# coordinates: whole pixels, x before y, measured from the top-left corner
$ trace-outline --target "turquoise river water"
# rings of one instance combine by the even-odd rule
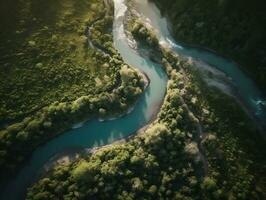
[[[137,68],[146,73],[150,80],[150,84],[132,111],[127,115],[118,119],[101,122],[98,120],[93,120],[85,123],[79,128],[73,129],[57,137],[35,150],[32,155],[14,179],[9,181],[2,190],[0,196],[0,200],[14,200],[23,199],[26,189],[33,177],[35,177],[45,164],[55,155],[68,149],[77,148],[90,148],[111,143],[119,139],[129,136],[148,123],[157,111],[163,100],[166,91],[167,77],[161,66],[152,62],[148,59],[142,57],[128,45],[128,41],[124,32],[124,27],[123,22],[127,8],[123,0],[114,0],[115,4],[115,14],[113,30],[114,36],[114,43],[115,47],[123,57],[124,61],[132,66]],[[147,22],[155,29],[161,44],[166,45],[171,48],[177,53],[183,56],[202,63],[208,63],[208,65],[223,72],[229,80],[233,83],[244,103],[254,114],[260,122],[266,124],[266,112],[261,105],[264,101],[260,92],[253,83],[238,67],[234,62],[225,59],[217,55],[206,50],[183,46],[175,42],[168,30],[166,20],[161,15],[155,5],[145,0],[136,0],[135,5],[137,10]]]

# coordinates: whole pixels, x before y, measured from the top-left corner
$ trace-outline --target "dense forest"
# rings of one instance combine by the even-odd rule
[[[163,14],[164,14],[169,18],[172,25],[171,28],[176,39],[181,42],[194,45],[198,45],[212,49],[234,60],[242,65],[245,70],[250,73],[261,88],[265,91],[266,87],[266,17],[265,13],[266,9],[266,2],[263,0],[153,0],[159,7]]]
[[[24,160],[40,145],[71,127],[75,123],[97,117],[105,118],[109,116],[115,116],[127,111],[144,89],[144,79],[140,73],[123,62],[122,58],[113,47],[111,30],[113,14],[112,4],[108,4],[109,8],[101,1],[94,0],[77,2],[72,0],[56,1],[33,1],[29,0],[12,2],[18,7],[10,19],[6,16],[1,22],[7,30],[1,33],[0,59],[1,65],[0,78],[1,82],[0,87],[1,98],[0,103],[1,128],[0,133],[0,174],[3,179],[13,174]],[[8,3],[4,5],[2,15],[9,15],[8,10],[13,9],[12,5]]]
[[[207,88],[198,71],[187,62],[167,50],[160,47],[153,31],[148,29],[139,21],[133,19],[128,26],[134,38],[140,42],[139,48],[148,48],[152,50],[150,56],[155,56],[165,68],[170,80],[167,87],[167,94],[161,110],[156,121],[150,125],[148,129],[127,143],[105,147],[90,155],[85,155],[81,158],[65,165],[60,165],[50,171],[49,175],[44,176],[28,190],[27,199],[122,199],[175,199],[179,200],[214,199],[263,199],[265,195],[265,150],[263,141],[261,141],[255,126],[231,97],[225,95],[214,88]],[[202,136],[200,129],[205,130]],[[228,111],[232,115],[227,115]]]
[[[96,199],[139,200],[159,199],[166,200],[266,200],[266,148],[257,126],[232,96],[226,94],[205,82],[203,73],[188,60],[161,46],[154,30],[146,25],[138,15],[130,10],[132,5],[128,3],[129,8],[124,21],[128,41],[134,39],[134,50],[146,59],[152,61],[163,68],[168,78],[166,95],[155,120],[132,136],[113,144],[82,152],[77,158],[64,163],[53,165],[39,176],[28,188],[25,195],[26,200],[92,200]],[[0,168],[0,193],[8,181],[14,178],[35,149],[72,127],[74,123],[97,118],[105,119],[123,115],[134,105],[148,85],[147,79],[140,71],[125,63],[122,57],[114,47],[113,40],[114,5],[111,0],[12,0],[0,2]],[[172,23],[172,31],[178,41],[210,48],[239,62],[254,78],[263,89],[266,85],[266,45],[264,40],[266,34],[265,3],[261,0],[248,1],[232,0],[153,0]],[[89,134],[98,134],[97,131]],[[207,76],[212,76],[211,71]]]

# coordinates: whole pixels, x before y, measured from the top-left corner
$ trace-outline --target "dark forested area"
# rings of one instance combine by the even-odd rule
[[[116,116],[127,111],[128,107],[134,103],[137,98],[143,91],[144,86],[143,77],[140,73],[124,63],[121,57],[113,47],[113,41],[111,29],[113,20],[113,5],[105,5],[103,1],[91,0],[76,1],[72,0],[55,1],[35,0],[25,0],[23,1],[5,1],[1,3],[0,62],[0,166],[1,182],[10,175],[14,175],[22,162],[31,154],[33,150],[50,139],[70,128],[74,123],[98,117]]]
[[[160,7],[162,12],[169,17],[172,25],[172,29],[175,37],[178,41],[201,46],[213,49],[224,55],[234,59],[234,60],[242,65],[246,71],[250,73],[262,89],[266,90],[266,6],[266,2],[263,0],[162,0],[153,0]]]

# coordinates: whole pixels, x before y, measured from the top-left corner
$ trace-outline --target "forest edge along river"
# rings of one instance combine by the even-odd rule
[[[115,0],[115,15],[113,27],[114,40],[114,44],[116,48],[120,53],[126,63],[143,71],[150,78],[150,84],[134,107],[133,111],[123,117],[114,120],[108,121],[91,120],[83,124],[83,126],[77,129],[73,129],[53,139],[33,152],[31,158],[27,161],[14,179],[9,181],[6,187],[2,192],[0,199],[6,199],[10,200],[15,199],[20,199],[25,195],[26,187],[30,184],[33,177],[35,177],[50,158],[69,149],[81,148],[92,148],[97,146],[101,146],[112,143],[117,140],[127,137],[134,133],[139,129],[146,125],[155,114],[163,101],[166,90],[167,77],[161,66],[143,58],[137,54],[134,50],[129,47],[127,43],[127,39],[124,33],[123,19],[126,9],[125,5]]]
[[[240,104],[250,115],[253,118],[262,126],[262,128],[266,128],[266,101],[265,94],[261,92],[255,84],[253,80],[248,77],[234,61],[225,58],[217,54],[213,51],[195,46],[187,45],[180,42],[176,42],[171,35],[172,35],[168,27],[167,19],[161,15],[160,11],[155,4],[147,0],[134,0],[133,6],[146,25],[153,29],[161,45],[168,47],[182,57],[191,60],[197,68],[206,72],[211,72],[214,76],[215,79],[205,78],[209,85],[217,87],[226,93],[235,97]],[[263,137],[266,137],[264,129],[263,132]]]
[[[22,199],[25,194],[26,188],[31,182],[31,181],[51,158],[69,149],[81,148],[86,149],[113,143],[115,141],[129,136],[150,122],[151,118],[158,112],[158,107],[163,101],[166,91],[167,77],[162,67],[146,58],[141,57],[134,49],[130,48],[124,29],[124,20],[127,8],[124,0],[114,0],[115,9],[113,29],[114,45],[121,55],[126,63],[143,71],[150,78],[150,84],[135,106],[132,112],[120,118],[110,121],[106,121],[92,120],[85,123],[79,128],[70,130],[35,150],[30,158],[18,173],[17,177],[10,181],[2,191],[0,197],[4,200]],[[189,59],[204,70],[219,74],[227,79],[237,89],[237,93],[248,110],[251,110],[261,124],[266,124],[266,110],[262,108],[264,100],[261,93],[255,85],[252,80],[247,77],[234,62],[225,59],[220,56],[206,50],[187,46],[176,43],[169,32],[165,18],[161,16],[160,12],[154,4],[145,0],[136,0],[134,5],[136,10],[147,23],[154,29],[161,45],[165,45],[181,56]],[[223,90],[228,85],[223,81],[219,86],[219,80],[213,80],[216,86]]]

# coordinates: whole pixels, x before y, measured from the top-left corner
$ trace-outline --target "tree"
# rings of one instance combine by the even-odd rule
[[[106,110],[104,108],[100,108],[99,111],[100,116],[103,117],[106,115]]]
[[[216,180],[210,177],[205,177],[201,186],[202,188],[203,189],[207,191],[212,191],[216,189]]]
[[[73,177],[77,182],[86,181],[91,181],[95,172],[96,172],[99,166],[98,167],[98,162],[88,162],[83,160],[79,163],[78,163],[77,167],[73,169],[72,173],[71,173]]]
[[[138,191],[142,191],[144,187],[142,181],[137,177],[135,178],[133,178],[132,181],[132,186],[133,190]]]
[[[150,186],[149,190],[148,190],[151,195],[155,195],[157,191],[157,186],[155,185],[151,185],[153,186]]]
[[[185,150],[189,155],[193,156],[193,157],[198,155],[199,151],[196,143],[194,142],[192,142],[190,143],[185,146]]]
[[[27,131],[28,130],[31,132],[37,131],[39,129],[41,122],[41,121],[37,119],[32,119],[34,120],[30,121],[27,127]]]
[[[133,78],[135,77],[134,73],[136,72],[130,68],[126,65],[123,65],[120,71],[121,78],[123,82],[127,83],[128,82]]]

